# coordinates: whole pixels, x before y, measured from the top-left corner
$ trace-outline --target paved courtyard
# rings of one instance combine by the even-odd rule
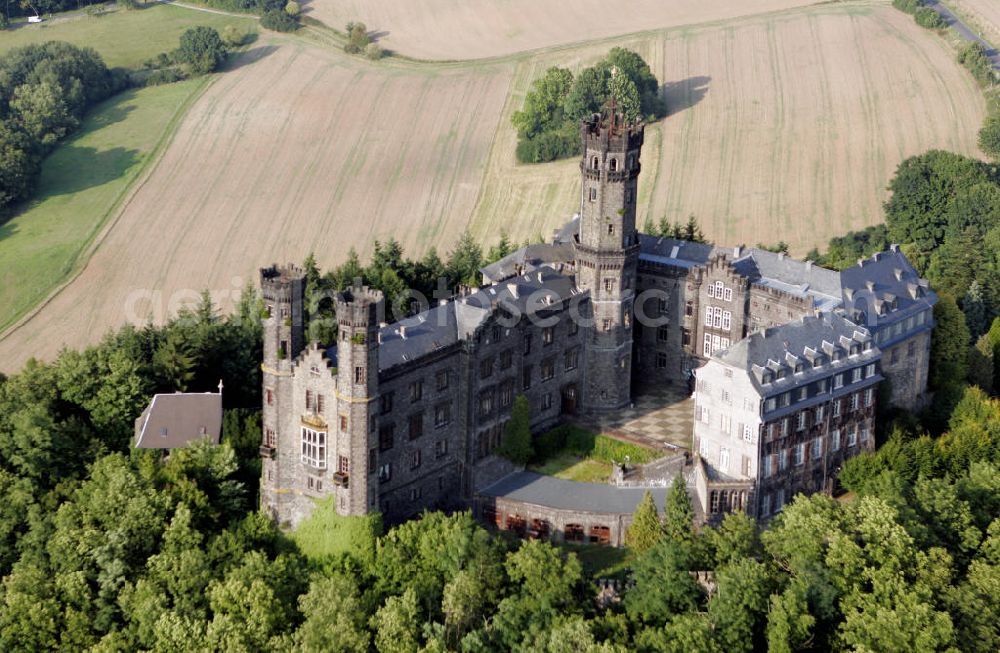
[[[687,393],[686,386],[681,385],[665,386],[647,389],[635,398],[633,406],[606,417],[597,418],[590,426],[607,434],[650,445],[666,445],[671,448],[690,450],[693,430],[693,401]]]

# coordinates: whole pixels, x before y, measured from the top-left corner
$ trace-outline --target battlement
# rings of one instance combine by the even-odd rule
[[[305,274],[303,270],[293,264],[282,266],[275,264],[269,267],[260,269],[260,280],[262,292],[264,299],[277,302],[292,302],[296,295],[300,295],[304,282]]]
[[[586,151],[592,150],[618,152],[624,153],[631,150],[639,149],[644,141],[644,124],[637,123],[626,124],[622,115],[616,111],[605,110],[602,114],[595,113],[588,119],[581,122],[581,137]]]
[[[375,327],[384,320],[385,306],[383,293],[379,290],[366,286],[349,288],[338,294],[337,299],[337,312],[338,324],[347,327]]]

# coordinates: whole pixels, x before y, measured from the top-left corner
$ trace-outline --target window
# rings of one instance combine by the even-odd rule
[[[662,343],[663,342],[667,342],[669,338],[669,328],[665,325],[660,325],[657,330],[657,341]]]
[[[863,371],[861,367],[859,367],[852,370],[852,383],[856,383],[862,380],[862,373]]]
[[[578,367],[579,355],[579,348],[573,348],[566,351],[564,355],[564,367],[566,371],[574,370]]]
[[[372,474],[376,473],[377,469],[377,449],[373,448],[369,449],[368,456],[368,472]]]
[[[410,457],[410,468],[411,470],[419,468],[421,464],[421,451],[418,449],[411,452]]]
[[[720,449],[720,461],[719,465],[721,471],[726,472],[729,468],[730,457],[730,453],[729,449],[724,447]]]
[[[865,401],[864,406],[868,407],[873,405],[875,397],[875,392],[874,388],[869,388],[865,390]]]
[[[412,440],[419,438],[423,435],[423,413],[416,413],[418,414],[411,415],[409,419],[409,439]]]
[[[450,404],[444,403],[445,404],[440,404],[435,407],[435,427],[438,428],[446,426],[451,422],[451,415]]]
[[[597,170],[601,169],[600,168],[600,164],[599,157],[595,156],[592,159],[591,165],[592,169]]]
[[[811,459],[816,460],[820,458],[822,454],[822,439],[818,437],[814,439],[812,444]]]
[[[340,414],[339,417],[339,424],[341,432],[346,432],[348,429],[348,418],[346,414]]]
[[[545,411],[552,408],[552,393],[547,393],[542,396],[541,401],[541,410]]]
[[[710,327],[713,325],[713,321],[714,311],[713,307],[707,306],[705,310],[705,326]]]
[[[824,406],[818,406],[815,410],[815,422],[818,423],[822,422],[824,418]]]
[[[849,425],[847,432],[847,446],[850,447],[856,446],[857,442],[857,425]]]
[[[752,425],[748,424],[743,424],[743,438],[745,442],[753,444],[753,441],[754,429]]]
[[[339,456],[338,461],[338,472],[345,474],[349,474],[350,470],[349,458],[345,456]]]
[[[394,428],[392,424],[381,425],[379,432],[379,445],[380,451],[386,451],[392,448],[394,443]]]
[[[704,338],[703,347],[703,355],[707,357],[712,355],[712,338],[711,334],[705,334]]]
[[[325,469],[327,464],[326,447],[326,432],[318,431],[306,427],[302,427],[301,432],[301,462],[320,469]]]
[[[389,413],[392,409],[393,399],[393,392],[388,392],[380,395],[380,413],[384,415]]]
[[[823,394],[827,392],[828,386],[828,379],[820,379],[816,384],[816,394]]]
[[[448,444],[447,440],[438,440],[435,444],[435,458],[441,458],[447,455],[448,448]]]
[[[808,397],[808,386],[802,386],[797,392],[797,401],[805,401]]]
[[[311,411],[313,407],[313,392],[310,390],[306,390],[305,395],[305,405],[306,411]]]
[[[436,387],[439,392],[446,390],[449,386],[449,376],[447,371],[439,371],[436,376]]]
[[[840,448],[840,429],[833,429],[831,432],[831,438],[830,451],[838,451]]]
[[[499,359],[500,361],[500,369],[503,370],[509,369],[512,365],[512,351],[509,349],[500,353]]]
[[[860,393],[854,393],[850,395],[849,402],[849,408],[851,411],[855,411],[859,409],[860,401]]]
[[[522,378],[522,389],[527,390],[531,387],[532,379],[532,365],[525,365],[523,369]]]
[[[379,481],[384,482],[391,480],[391,463],[385,463],[378,468],[378,477]]]
[[[869,440],[870,436],[870,431],[866,423],[861,429],[861,441],[863,444],[867,444]]]
[[[480,377],[483,379],[487,378],[492,375],[493,369],[493,361],[492,356],[491,358],[484,360],[480,363]]]
[[[531,352],[532,337],[530,333],[524,335],[523,344],[523,354],[526,355],[530,354]]]
[[[836,400],[832,402],[832,417],[839,417],[841,414],[841,400]]]
[[[364,384],[366,376],[364,368],[360,366],[355,367],[354,382],[356,384]]]
[[[732,315],[730,311],[722,311],[722,322],[721,326],[723,330],[731,330],[731,317]]]
[[[724,403],[728,405],[732,405],[732,397],[730,392],[725,389],[721,389],[721,398]],[[730,371],[729,369],[725,371]]]
[[[608,233],[609,235],[613,235],[614,233],[614,225],[612,224],[608,224],[607,227]]]
[[[272,448],[276,447],[276,435],[274,429],[270,428],[266,428],[264,432],[264,445]]]
[[[869,378],[875,375],[876,367],[874,363],[866,365],[865,372],[865,378]]]
[[[589,192],[589,200],[592,202],[596,202],[597,198],[597,189],[592,187]]]
[[[834,389],[838,389],[843,387],[843,374],[837,374],[834,378]]]
[[[720,430],[723,435],[730,435],[731,429],[731,419],[729,415],[723,414],[720,418]]]
[[[512,380],[508,380],[501,385],[500,390],[500,406],[504,408],[512,406],[514,383]]]
[[[732,301],[732,289],[727,287],[725,288],[724,289],[724,293],[723,300],[727,302]]]
[[[543,382],[551,380],[554,376],[554,358],[550,357],[542,361],[540,366],[541,378]]]
[[[422,496],[422,489],[419,487],[414,487],[410,489],[409,496],[409,501],[415,501],[419,500]]]
[[[775,498],[775,512],[780,512],[784,505],[784,490],[785,489],[781,488],[777,490]]]
[[[800,431],[805,429],[807,420],[806,418],[807,414],[806,411],[800,411],[796,416],[796,430]]]
[[[667,354],[663,352],[657,352],[656,357],[656,367],[659,369],[666,369],[667,365]]]
[[[794,446],[794,457],[793,461],[795,466],[800,466],[804,464],[805,460],[805,443],[801,443]]]
[[[609,170],[613,172],[618,170],[618,163],[616,158],[611,158],[609,162]]]
[[[789,419],[786,417],[781,420],[781,437],[786,437],[789,432]]]
[[[489,415],[493,412],[493,396],[491,391],[486,391],[479,396],[479,414],[481,418]]]
[[[710,424],[710,412],[708,408],[703,406],[698,405],[696,408],[696,419],[701,422],[705,424]]]
[[[760,510],[761,516],[769,516],[771,509],[771,494],[768,493],[763,495],[761,499],[761,508]]]
[[[270,387],[265,390],[265,400],[267,405],[273,405],[273,391]]]
[[[788,449],[781,449],[779,457],[779,471],[783,471],[787,469],[788,463]]]
[[[604,318],[602,322],[602,330],[606,332],[607,331],[609,331],[612,327],[613,323],[611,319]]]
[[[762,462],[762,467],[761,474],[763,478],[770,478],[773,474],[773,457],[770,455],[765,455]]]
[[[542,339],[543,345],[547,346],[552,344],[554,340],[554,327],[544,327],[542,331]]]
[[[578,333],[579,327],[576,321],[571,319],[568,325],[568,336],[574,336]]]
[[[915,355],[916,351],[916,343],[912,341],[907,344],[907,356],[911,358]],[[874,368],[874,363],[870,367]]]
[[[772,397],[773,398],[768,398],[765,402],[765,412],[773,411],[776,407],[776,399]]]
[[[710,510],[711,514],[718,514],[720,509],[720,496],[719,491],[713,490],[710,494]]]
[[[498,325],[494,325],[492,328],[492,336],[491,338],[493,342],[499,341],[502,335],[502,328]]]
[[[325,411],[325,395],[321,394],[317,394],[316,401],[316,411],[318,415],[323,415]]]

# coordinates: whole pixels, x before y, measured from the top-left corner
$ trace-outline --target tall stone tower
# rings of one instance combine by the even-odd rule
[[[642,123],[628,124],[612,98],[602,113],[582,122],[581,130],[582,141],[580,223],[576,249],[577,284],[580,289],[590,291],[595,334],[587,346],[588,365],[583,404],[596,411],[610,410],[627,406],[631,397],[632,318],[639,248],[635,207],[640,153],[644,135]]]
[[[282,469],[278,462],[278,443],[288,438],[289,434],[282,434],[286,421],[281,418],[293,410],[293,394],[292,361],[304,348],[304,323],[303,314],[305,279],[303,271],[292,265],[281,267],[276,265],[260,270],[261,286],[265,309],[263,324],[263,353],[262,374],[263,392],[261,453],[262,457],[261,506],[272,517],[278,516],[279,488],[288,486],[289,479],[282,479]]]
[[[378,509],[378,473],[371,470],[369,456],[377,455],[378,439],[375,414],[378,408],[378,358],[379,350],[378,333],[380,320],[384,313],[384,299],[381,291],[364,287],[349,289],[339,294],[336,303],[338,326],[337,363],[338,427],[334,448],[335,454],[334,463],[337,513],[345,515],[362,515]]]

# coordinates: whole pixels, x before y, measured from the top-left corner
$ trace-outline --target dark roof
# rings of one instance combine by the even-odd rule
[[[480,496],[497,497],[562,510],[617,514],[632,514],[644,495],[651,488],[622,488],[609,485],[571,481],[525,471],[511,474],[479,492]],[[662,488],[652,488],[652,494],[659,510],[663,510],[666,491]]]
[[[135,422],[135,447],[140,448],[169,449],[185,447],[192,441],[207,437],[215,444],[219,443],[222,421],[222,393],[175,393],[154,395],[148,407]]]
[[[728,250],[711,245],[676,239],[640,234],[640,259],[686,268],[707,264],[714,252],[722,253]]]
[[[922,279],[905,256],[897,247],[893,246],[890,250],[879,252],[840,272],[841,284],[843,288],[843,301],[848,314],[876,330],[882,325],[894,322],[933,307],[938,298],[926,280]],[[859,310],[865,315],[854,315]]]
[[[523,247],[503,258],[485,267],[480,270],[485,280],[492,283],[497,283],[516,275],[533,271],[539,267],[549,264],[560,264],[571,263],[575,261],[575,253],[573,245],[568,242],[558,244],[534,244]]]
[[[787,255],[756,248],[747,248],[742,250],[743,256],[736,259],[733,264],[737,272],[756,284],[775,289],[799,296],[812,298],[815,307],[825,310],[831,310],[841,303],[841,290],[840,275],[835,271],[815,265],[807,261],[800,261]]]
[[[869,350],[862,352],[865,360],[878,358],[881,352],[874,346],[871,335],[866,329],[835,313],[824,313],[819,316],[805,316],[798,320],[779,326],[752,333],[724,350],[716,352],[712,358],[749,372],[759,389],[766,372],[770,371],[775,381],[773,387],[776,391],[807,383],[819,376],[829,375],[829,368],[825,366],[833,360],[835,352],[839,351],[844,361],[849,357],[851,345],[869,343]],[[801,362],[804,369],[799,375],[794,373],[795,365]],[[778,371],[784,371],[784,383],[778,380]]]
[[[400,364],[412,361],[472,336],[491,314],[501,306],[519,315],[532,314],[545,310],[550,303],[557,303],[579,293],[572,278],[544,265],[530,273],[510,278],[501,283],[483,288],[467,296],[444,303],[414,316],[386,326],[380,330],[379,369],[383,371]]]

